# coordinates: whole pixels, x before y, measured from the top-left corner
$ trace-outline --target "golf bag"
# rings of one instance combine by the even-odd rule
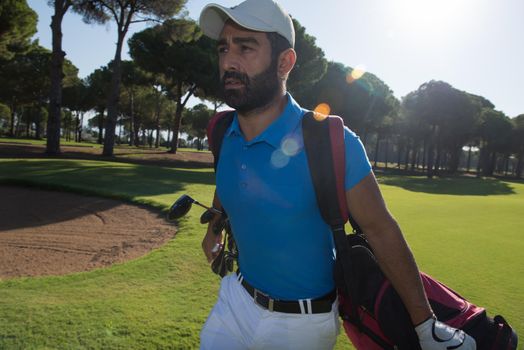
[[[373,252],[359,226],[351,216],[347,208],[344,188],[345,168],[344,126],[341,117],[314,118],[313,113],[307,113],[303,118],[302,125],[304,145],[319,207],[323,218],[330,226],[333,234],[337,256],[334,272],[334,277],[338,292],[340,306],[339,311],[346,334],[357,349],[369,350],[388,349],[420,349],[418,338],[404,304],[377,264]],[[475,339],[478,350],[515,350],[517,345],[517,335],[500,315],[490,319],[483,308],[473,305],[458,294],[428,275],[421,273],[421,279],[430,303],[439,321],[463,330]],[[217,165],[223,137],[233,118],[233,112],[220,112],[211,120],[207,132],[210,147],[215,157],[215,171]],[[349,220],[353,228],[353,234],[346,235],[344,225]]]
[[[340,307],[339,311],[346,333],[357,349],[373,350],[378,349],[420,349],[418,338],[404,304],[379,267],[361,229],[351,216],[347,208],[344,187],[345,156],[343,123],[341,118],[332,116],[321,121],[306,115],[303,121],[304,144],[320,210],[325,221],[332,227],[337,253],[337,264],[335,270],[335,279],[339,294]],[[424,288],[437,319],[455,328],[460,328],[474,338],[479,350],[514,350],[517,345],[517,335],[502,317],[489,318],[483,308],[474,305],[446,286],[426,274],[420,273]],[[349,235],[345,235],[344,224],[349,220],[355,232]]]

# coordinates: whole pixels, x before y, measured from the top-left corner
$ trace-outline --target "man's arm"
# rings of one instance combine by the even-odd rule
[[[419,272],[413,256],[395,220],[389,212],[384,201],[373,173],[372,172],[346,193],[346,198],[349,211],[364,232],[382,270],[399,294],[407,309],[414,325],[419,324],[433,315],[426,296],[419,276]]]
[[[218,254],[220,250],[215,249],[217,244],[222,244],[223,236],[222,231],[218,234],[215,233],[213,228],[216,223],[220,218],[220,215],[215,215],[212,220],[208,224],[208,226],[206,234],[202,242],[202,248],[204,253],[208,260],[208,262],[212,262]],[[215,190],[213,201],[213,207],[222,211],[222,207]]]

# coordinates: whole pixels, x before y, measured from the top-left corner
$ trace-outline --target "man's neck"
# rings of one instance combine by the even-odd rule
[[[283,92],[282,94],[278,94],[271,102],[266,105],[248,112],[238,113],[238,120],[240,128],[247,141],[250,141],[263,132],[274,120],[278,118],[283,111],[287,103],[287,95]]]

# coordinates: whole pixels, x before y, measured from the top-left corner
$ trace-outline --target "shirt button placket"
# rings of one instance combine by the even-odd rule
[[[248,185],[247,180],[247,172],[246,174],[247,164],[246,165],[247,156],[248,146],[244,144],[242,148],[243,150],[241,158],[241,163],[240,167],[241,171],[240,176],[240,186],[242,190],[246,189]]]

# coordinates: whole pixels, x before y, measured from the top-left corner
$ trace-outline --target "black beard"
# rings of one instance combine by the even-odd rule
[[[247,74],[241,73],[234,71],[228,71],[224,73],[221,82],[221,91],[224,101],[231,107],[237,110],[239,113],[244,114],[268,105],[279,93],[281,88],[277,73],[277,69],[276,64],[271,64],[265,71],[250,78]],[[242,89],[225,89],[225,79],[232,78],[239,80],[244,86]]]

